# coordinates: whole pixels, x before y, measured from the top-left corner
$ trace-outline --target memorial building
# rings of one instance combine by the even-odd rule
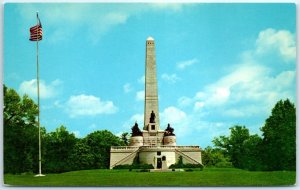
[[[202,164],[201,155],[201,150],[199,146],[176,146],[176,135],[174,134],[174,130],[168,123],[165,130],[161,130],[159,117],[158,90],[157,86],[156,65],[155,46],[155,42],[152,37],[148,37],[146,41],[145,82],[145,97],[144,120],[144,124],[141,131],[137,123],[133,125],[129,146],[112,146],[110,152],[110,169],[111,169],[118,165],[132,164],[135,159],[138,159],[141,164],[152,164],[155,169],[168,169],[170,165],[175,164],[181,155],[184,164],[188,163],[193,164]]]

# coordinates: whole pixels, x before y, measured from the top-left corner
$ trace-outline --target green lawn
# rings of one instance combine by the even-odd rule
[[[8,185],[27,186],[269,186],[294,185],[296,180],[296,172],[286,171],[264,172],[250,172],[248,171],[230,168],[206,168],[202,171],[182,172],[142,172],[123,170],[92,170],[76,171],[59,174],[48,174],[44,177],[35,177],[32,175],[14,175],[8,174],[4,175],[4,183]]]

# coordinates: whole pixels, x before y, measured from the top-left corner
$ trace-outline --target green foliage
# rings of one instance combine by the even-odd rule
[[[133,165],[133,168],[131,169],[154,169],[154,168],[152,164],[140,164],[138,165]]]
[[[223,136],[214,139],[213,142],[223,153],[225,157],[229,158],[229,159],[221,161],[217,164],[208,163],[209,166],[224,167],[231,167],[230,163],[231,161],[233,166],[238,168],[250,170],[262,170],[263,168],[261,157],[262,153],[261,149],[262,139],[257,135],[250,135],[248,129],[244,126],[235,126],[229,129],[231,132],[229,137]],[[213,160],[214,160],[211,152],[210,154]]]
[[[275,106],[272,110],[271,116],[266,120],[265,124],[262,128],[263,136],[263,152],[265,153],[263,157],[263,162],[267,170],[296,170],[296,109],[294,105],[288,99],[284,101],[280,100]]]
[[[247,169],[251,171],[259,170],[263,170],[262,160],[261,157],[264,153],[262,151],[262,138],[261,138],[257,134],[249,136],[249,138],[243,142],[243,151],[244,149],[243,161],[242,165],[244,169]]]
[[[141,169],[140,172],[150,172],[150,170],[148,169]]]
[[[263,138],[257,135],[250,135],[247,128],[239,126],[230,127],[231,132],[229,137],[223,136],[214,139],[213,142],[215,146],[223,150],[225,155],[228,155],[234,167],[250,170],[296,170],[296,108],[288,99],[284,101],[280,100],[272,110],[272,115],[266,120],[265,124],[261,129],[263,133]],[[212,153],[208,151],[204,151],[204,162],[210,164],[209,160],[212,160]]]
[[[153,165],[151,164],[136,164],[128,165],[130,164],[127,164],[123,165],[118,165],[113,168],[114,169],[131,169],[129,170],[136,169],[144,169],[142,170],[150,169],[154,169]]]
[[[174,164],[170,165],[169,169],[170,168],[171,169],[186,168],[197,168],[202,170],[203,169],[203,165],[199,164],[193,164],[187,163],[189,164],[180,164],[182,165],[178,164]]]
[[[113,146],[119,146],[124,145],[121,139],[110,132],[111,131],[105,130],[101,130],[103,131],[96,131],[88,135],[83,139],[90,150],[90,152],[93,156],[93,159],[91,167],[94,168],[109,168],[110,156],[110,147]]]
[[[230,128],[231,133],[229,137],[221,136],[218,138],[214,138],[213,142],[217,148],[218,147],[224,150],[225,150],[225,155],[228,155],[230,158],[231,163],[232,161],[233,166],[239,168],[243,168],[243,158],[245,150],[244,149],[243,145],[244,141],[248,139],[250,135],[248,129],[244,126],[240,126],[236,125],[236,126]]]
[[[200,168],[201,170],[203,169],[203,165],[199,164],[191,164],[189,163],[185,164],[184,165],[182,156],[179,156],[178,159],[177,163],[175,164],[170,165],[169,169],[170,167],[170,169],[185,168]]]
[[[249,170],[295,170],[296,166],[296,110],[294,105],[288,100],[282,101],[281,99],[275,106],[272,111],[272,115],[266,120],[265,124],[262,128],[263,138],[257,135],[250,135],[248,129],[244,126],[235,126],[230,129],[230,136],[221,136],[212,140],[216,148],[207,147],[202,153],[204,165],[218,167],[230,167],[232,166]],[[78,139],[63,126],[61,126],[54,132],[46,133],[45,128],[41,127],[42,149],[42,163],[44,172],[62,172],[74,170],[79,170],[101,168],[108,168],[110,159],[110,147],[128,145],[128,133],[123,133],[121,138],[117,137],[107,130],[93,132],[82,139]],[[36,173],[38,168],[38,128],[36,122],[36,117],[38,113],[37,105],[26,95],[20,97],[15,90],[4,87],[4,106],[3,110],[4,146],[4,173]],[[202,165],[183,164],[181,155],[176,163],[169,168],[202,168]],[[133,169],[152,169],[153,165],[147,165],[139,163],[137,157],[131,166],[115,166]],[[133,129],[137,134],[141,134],[137,124]]]
[[[188,172],[190,172],[194,171],[190,168],[189,168],[184,171]]]
[[[82,139],[78,139],[63,126],[62,126],[47,134],[45,128],[41,127],[42,149],[42,167],[43,173],[60,173],[65,171],[102,168],[108,168],[109,166],[110,146],[121,146],[127,143],[106,130],[102,131],[96,131],[88,135]],[[36,118],[38,111],[37,105],[26,94],[21,98],[14,89],[9,89],[4,85],[4,108],[3,112],[4,126],[4,173],[37,173],[38,167],[38,128],[36,122]]]
[[[114,169],[131,169],[129,170],[136,169],[154,169],[153,165],[151,164],[146,164],[140,163],[138,154],[134,159],[132,164],[131,165],[127,164],[123,165],[118,165],[113,168]]]
[[[92,167],[94,160],[94,156],[91,152],[90,148],[85,142],[83,139],[79,139],[74,146],[70,156],[70,160],[69,160],[72,167],[72,170],[84,170],[91,169],[94,167]]]
[[[132,165],[126,164],[122,165],[118,165],[112,168],[115,169],[132,169]]]
[[[225,156],[224,150],[216,148],[213,149],[212,147],[208,146],[202,152],[202,162],[204,166],[206,166],[211,167],[209,166],[218,167],[232,167],[232,163],[228,160],[230,160],[230,157],[229,156]]]
[[[177,162],[178,165],[181,166],[183,165],[183,157],[180,155]]]
[[[70,159],[72,152],[77,140],[74,134],[73,133],[69,133],[65,127],[61,126],[60,128],[57,128],[55,132],[48,133],[45,138],[44,142],[44,146],[47,151],[46,150],[46,154],[44,157],[45,162],[44,165],[44,171],[48,173],[58,173],[62,172],[71,171],[72,169],[72,165],[70,165]]]
[[[121,139],[125,146],[128,146],[129,144],[129,137],[130,139],[129,135],[130,136],[128,132],[125,132],[121,134]]]
[[[4,173],[14,173],[35,172],[37,167],[38,153],[38,129],[36,125],[35,118],[38,112],[37,106],[26,94],[21,98],[14,89],[9,89],[5,86],[3,87],[4,101],[3,117],[4,131]],[[42,130],[42,137],[45,130]]]

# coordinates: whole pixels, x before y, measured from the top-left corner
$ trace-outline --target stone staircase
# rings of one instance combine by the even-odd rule
[[[199,164],[203,165],[203,164],[191,157],[187,155],[183,152],[176,148],[175,149],[176,154],[177,153],[190,162],[190,163],[195,164]]]
[[[128,155],[117,162],[110,167],[110,169],[112,169],[116,166],[118,165],[122,165],[122,163],[123,163],[131,158],[136,155],[136,153],[141,149],[139,148],[137,149],[133,152]]]

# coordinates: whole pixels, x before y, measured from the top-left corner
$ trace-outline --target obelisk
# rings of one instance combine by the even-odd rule
[[[146,41],[146,51],[145,82],[145,98],[144,119],[144,130],[146,130],[150,132],[155,132],[160,129],[159,128],[159,119],[158,98],[158,90],[157,86],[156,67],[156,66],[155,43],[153,38],[152,37],[148,37]]]

